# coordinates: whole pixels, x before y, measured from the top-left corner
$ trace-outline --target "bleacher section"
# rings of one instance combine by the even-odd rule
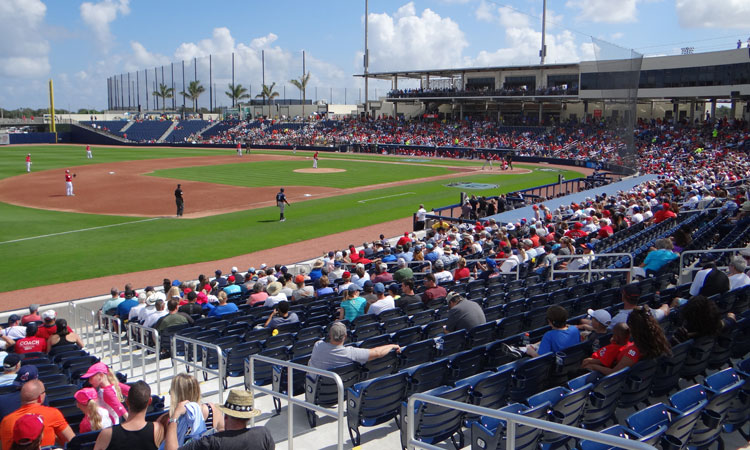
[[[198,133],[210,124],[210,122],[205,120],[188,120],[186,121],[180,121],[170,134],[165,138],[164,142],[170,143],[175,142],[182,142],[191,135]]]
[[[82,121],[79,123],[90,127],[94,127],[94,126],[98,129],[102,129],[109,132],[113,134],[120,134],[120,130],[125,127],[128,123],[128,121],[118,120],[113,121]]]
[[[154,142],[160,138],[167,130],[172,125],[172,121],[142,121],[133,123],[127,130],[125,133],[128,139],[135,142]],[[124,133],[116,133],[122,135]]]

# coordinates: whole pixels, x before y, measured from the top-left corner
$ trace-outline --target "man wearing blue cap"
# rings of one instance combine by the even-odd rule
[[[395,300],[389,295],[385,296],[385,286],[379,282],[374,284],[373,291],[377,297],[375,302],[365,306],[365,313],[377,315],[384,311],[396,308],[395,307]]]

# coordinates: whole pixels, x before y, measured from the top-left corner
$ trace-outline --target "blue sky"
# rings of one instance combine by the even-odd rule
[[[364,0],[346,0],[265,2],[224,0],[215,2],[118,0],[86,1],[0,0],[0,106],[11,109],[21,106],[42,107],[47,105],[46,80],[54,79],[58,108],[102,108],[106,106],[106,80],[110,75],[167,65],[166,77],[169,82],[169,63],[213,54],[218,105],[229,103],[223,91],[231,77],[229,53],[235,52],[235,79],[257,93],[261,84],[260,51],[266,50],[266,83],[277,82],[277,91],[295,99],[298,93],[287,81],[301,74],[301,51],[306,50],[307,69],[312,73],[308,98],[318,89],[318,97],[343,102],[345,89],[348,103],[357,101],[363,82],[351,76],[362,71]],[[484,0],[370,0],[370,71],[537,63],[540,43],[542,0],[507,0],[499,2]],[[677,54],[681,47],[693,46],[696,52],[734,48],[739,38],[745,47],[750,36],[750,0],[548,0],[548,63],[594,59],[591,36],[649,55]],[[207,65],[201,58],[199,80],[208,85]],[[382,95],[390,84],[380,82],[372,86]]]

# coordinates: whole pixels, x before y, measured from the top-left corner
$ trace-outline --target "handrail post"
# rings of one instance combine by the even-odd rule
[[[516,425],[515,421],[511,419],[506,422],[506,450],[514,450],[515,445]]]

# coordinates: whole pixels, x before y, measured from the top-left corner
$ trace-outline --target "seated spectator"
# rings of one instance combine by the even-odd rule
[[[75,393],[76,404],[79,409],[85,415],[79,426],[79,433],[85,433],[104,429],[112,426],[113,424],[106,409],[98,405],[98,394],[96,389],[88,387],[80,390]]]
[[[43,323],[39,326],[37,332],[37,336],[43,339],[47,340],[51,335],[56,333],[57,330],[55,321],[56,317],[56,312],[53,310],[45,310],[42,314]]]
[[[20,325],[21,318],[16,314],[11,314],[8,320],[8,326],[0,331],[0,336],[3,340],[0,340],[0,349],[4,349],[13,346],[16,340],[23,339],[26,335],[26,326]]]
[[[17,421],[28,415],[36,416],[36,420],[41,420],[41,426],[43,430],[43,436],[40,444],[45,447],[54,445],[56,441],[63,444],[71,440],[75,435],[60,411],[56,408],[43,405],[46,390],[43,383],[38,380],[31,380],[23,385],[20,392],[21,406],[16,410],[4,417],[0,423],[0,438],[3,449],[11,449]]]
[[[99,399],[99,405],[107,410],[113,424],[118,424],[120,420],[127,421],[128,417],[128,412],[124,407],[122,403],[129,394],[131,387],[125,383],[120,383],[113,371],[103,363],[99,362],[92,365],[80,378],[85,380],[88,379],[89,384],[97,391]]]
[[[421,297],[415,294],[414,289],[414,279],[407,279],[402,282],[401,287],[402,294],[399,298],[395,300],[395,306],[402,309],[408,307],[408,305],[422,302]]]
[[[355,284],[351,283],[347,289],[343,291],[343,297],[338,311],[340,320],[344,319],[351,322],[357,317],[365,313],[365,307],[367,304],[367,300],[360,296],[360,288]]]
[[[38,379],[38,371],[35,365],[30,364],[20,366],[14,380],[11,384],[14,389],[9,392],[0,395],[0,420],[14,411],[21,406],[21,399],[20,392],[23,385],[29,381]],[[48,405],[46,397],[45,398],[43,404]]]
[[[42,446],[42,441],[44,429],[44,420],[41,415],[35,414],[26,414],[17,419],[13,427],[12,434],[12,441],[11,450],[41,450]]]
[[[341,322],[336,321],[330,328],[329,333],[330,343],[323,340],[318,341],[314,347],[308,365],[323,370],[330,370],[347,364],[353,362],[363,364],[367,362],[384,356],[393,350],[400,351],[400,347],[395,344],[388,344],[373,348],[367,349],[350,346],[343,346],[347,337],[347,330],[345,325]]]
[[[471,277],[471,271],[466,266],[466,261],[464,257],[460,257],[457,263],[457,267],[453,273],[453,280],[458,281]]]
[[[263,284],[256,282],[253,286],[252,293],[247,300],[247,304],[251,305],[255,305],[259,303],[264,303],[268,297],[268,293],[263,290]]]
[[[299,274],[294,277],[295,290],[294,288],[291,298],[295,302],[308,298],[311,298],[315,296],[315,292],[313,286],[305,286],[305,279],[304,275]]]
[[[478,325],[486,323],[486,319],[482,307],[475,302],[468,300],[463,296],[455,292],[452,292],[447,295],[447,299],[449,308],[448,316],[445,328],[448,333],[460,330],[469,330]]]
[[[227,279],[227,285],[223,288],[223,292],[224,292],[228,295],[238,294],[241,293],[241,289],[239,285],[235,284],[236,279],[234,275],[230,275]]]
[[[147,294],[146,292],[141,292],[143,293],[138,294],[137,300],[138,304],[131,308],[127,318],[129,322],[139,322],[138,318],[140,313],[146,306]],[[151,288],[152,292],[153,290],[152,286]],[[147,290],[150,286],[146,288]]]
[[[697,338],[708,336],[716,336],[729,329],[736,323],[736,317],[732,312],[728,313],[722,318],[715,303],[704,296],[698,295],[690,298],[682,307],[679,311],[680,315],[681,325],[675,331],[672,337],[673,342],[678,343]]]
[[[185,414],[179,417],[177,429],[178,442],[182,443],[211,433],[224,431],[224,415],[217,404],[211,403],[201,403],[201,391],[200,384],[194,376],[184,373],[179,373],[172,380],[169,392],[170,398],[170,411],[159,419],[163,426],[171,413],[172,417],[180,405],[184,404],[186,410]]]
[[[220,317],[226,314],[237,312],[239,310],[237,305],[233,303],[227,301],[227,295],[225,291],[221,291],[218,296],[219,301],[218,306],[212,309],[207,315],[207,317]],[[281,283],[276,282],[277,285],[281,288]]]
[[[154,324],[154,328],[161,333],[172,327],[179,326],[185,326],[192,323],[193,319],[185,313],[179,312],[179,301],[173,298],[167,302],[167,308],[168,314],[162,317]],[[212,312],[216,311],[220,307],[216,307]],[[193,291],[189,294],[195,294]],[[221,312],[216,315],[222,314]]]
[[[361,287],[364,287],[364,285],[367,281],[371,281],[369,273],[365,270],[365,266],[361,263],[357,263],[355,267],[355,272],[352,276],[352,282],[357,284]]]
[[[321,259],[314,261],[312,270],[310,271],[309,278],[312,282],[316,282],[323,274],[323,268],[325,264]]]
[[[55,347],[62,345],[76,344],[78,348],[83,349],[84,345],[82,340],[79,335],[73,331],[68,327],[66,319],[59,318],[55,321],[56,327],[56,333],[50,336],[47,341],[47,351],[49,352]]]
[[[385,295],[385,286],[381,283],[375,283],[373,287],[373,291],[376,296],[376,300],[370,304],[369,301],[365,307],[365,314],[373,314],[377,315],[384,311],[396,308],[394,299],[389,295]]]
[[[735,290],[750,284],[750,277],[744,273],[747,269],[747,264],[745,260],[742,256],[736,256],[729,262],[729,272],[730,290]]]
[[[445,288],[437,285],[435,275],[429,272],[424,279],[425,292],[423,292],[422,296],[422,300],[425,305],[435,298],[441,298],[446,296],[447,292]]]
[[[160,422],[148,422],[145,418],[148,407],[152,400],[150,386],[142,381],[137,381],[131,388],[127,400],[130,416],[130,420],[102,430],[97,438],[94,449],[99,450],[109,449],[116,450],[134,450],[133,442],[142,443],[140,448],[158,448],[163,441],[164,429]]]
[[[604,375],[608,375],[627,367],[632,367],[641,359],[650,359],[671,354],[671,348],[660,326],[647,306],[635,308],[627,318],[627,325],[630,331],[631,341],[621,348],[613,367],[606,367],[602,365],[597,365],[594,370]]]
[[[483,264],[480,260],[475,264],[474,273],[475,279],[479,279],[486,280],[498,273],[498,269],[497,262],[495,261],[493,256],[488,256]]]
[[[11,385],[15,381],[18,372],[21,367],[21,356],[12,353],[7,355],[4,359],[3,364],[3,371],[0,375],[0,386],[6,386]]]
[[[690,296],[702,295],[709,298],[715,294],[722,294],[730,290],[730,283],[729,278],[725,273],[718,269],[713,256],[709,254],[702,258],[704,262],[702,270],[697,272],[689,290]]]
[[[626,323],[631,312],[637,307],[640,296],[640,290],[638,286],[633,284],[627,284],[621,290],[621,294],[624,307],[613,317],[609,327],[611,329],[618,323]],[[670,311],[669,305],[665,303],[656,309],[649,308],[649,313],[652,314],[656,321],[660,321],[668,315]]]
[[[29,307],[29,314],[25,315],[21,318],[21,325],[25,325],[30,322],[42,322],[42,317],[38,314],[39,304],[31,304]]]
[[[526,346],[526,352],[529,356],[534,357],[548,353],[557,353],[580,342],[580,334],[577,327],[569,326],[567,322],[569,315],[566,309],[558,305],[552,305],[547,310],[546,314],[548,323],[553,329],[544,334],[540,343],[536,345],[530,345]]]
[[[316,290],[316,297],[319,297],[334,294],[333,288],[329,285],[329,281],[327,275],[323,275],[315,282]]]
[[[649,273],[655,273],[672,261],[680,257],[678,254],[673,252],[673,245],[671,239],[666,238],[657,240],[654,247],[647,255],[645,259],[638,267],[634,267],[632,273],[633,275],[645,278]]]
[[[668,203],[663,203],[660,209],[654,213],[653,220],[654,223],[657,224],[668,219],[676,217],[676,213],[671,210],[671,205]]]
[[[611,315],[607,310],[603,309],[596,310],[588,309],[588,319],[581,319],[581,323],[576,327],[578,327],[582,337],[586,340],[594,341],[608,334],[608,328],[611,322]]]
[[[438,284],[448,283],[453,281],[453,276],[450,271],[445,270],[443,261],[439,259],[434,262],[433,268],[433,272],[435,276],[436,280]]]
[[[198,294],[194,291],[187,294],[187,303],[179,307],[178,311],[189,316],[202,315],[203,309],[201,305],[197,303]]]
[[[166,302],[161,299],[157,299],[154,306],[154,310],[148,314],[143,324],[144,326],[149,328],[153,328],[156,323],[161,317],[165,316],[169,313],[166,309]],[[148,312],[148,308],[143,311]]]
[[[130,310],[139,304],[137,299],[136,292],[132,290],[126,290],[124,299],[117,307],[116,317],[118,317],[123,321],[127,321],[129,317]]]
[[[177,405],[167,426],[165,441],[165,450],[176,450],[180,448],[184,450],[223,449],[247,449],[270,450],[275,448],[275,443],[271,434],[266,427],[258,426],[248,428],[248,423],[250,419],[257,416],[261,413],[259,409],[254,408],[254,402],[252,392],[235,389],[231,389],[224,405],[218,407],[225,417],[225,431],[203,436],[191,440],[184,445],[180,446],[178,431],[183,415],[188,413],[187,403],[183,402]]]
[[[112,287],[110,293],[110,297],[102,306],[101,311],[103,314],[110,315],[114,316],[117,312],[117,308],[122,301],[124,301],[124,298],[120,297],[119,292],[116,288]]]
[[[15,341],[14,352],[20,354],[38,352],[47,352],[47,341],[36,336],[38,325],[34,322],[29,322],[26,327],[27,332],[26,337]]]
[[[414,276],[412,269],[408,267],[407,261],[403,258],[399,258],[397,261],[398,269],[393,275],[393,280],[402,284],[403,280],[413,278]]]
[[[266,290],[268,296],[265,301],[264,305],[267,307],[271,307],[282,301],[286,301],[288,300],[286,296],[282,291],[282,287],[281,283],[275,281],[267,285]]]
[[[613,336],[609,344],[601,348],[593,353],[590,358],[584,359],[581,366],[582,369],[587,370],[599,371],[599,367],[611,368],[615,366],[622,357],[621,350],[628,342],[630,338],[630,333],[627,324],[623,323],[618,323],[613,329]]]
[[[583,249],[583,253],[580,257],[573,259],[567,263],[567,270],[581,270],[589,267],[589,266],[596,258],[594,251],[594,244],[590,243],[581,245]]]
[[[292,323],[298,323],[299,319],[296,313],[290,311],[290,305],[288,301],[280,301],[276,306],[274,310],[272,311],[264,325],[267,328],[275,329],[282,325]]]

